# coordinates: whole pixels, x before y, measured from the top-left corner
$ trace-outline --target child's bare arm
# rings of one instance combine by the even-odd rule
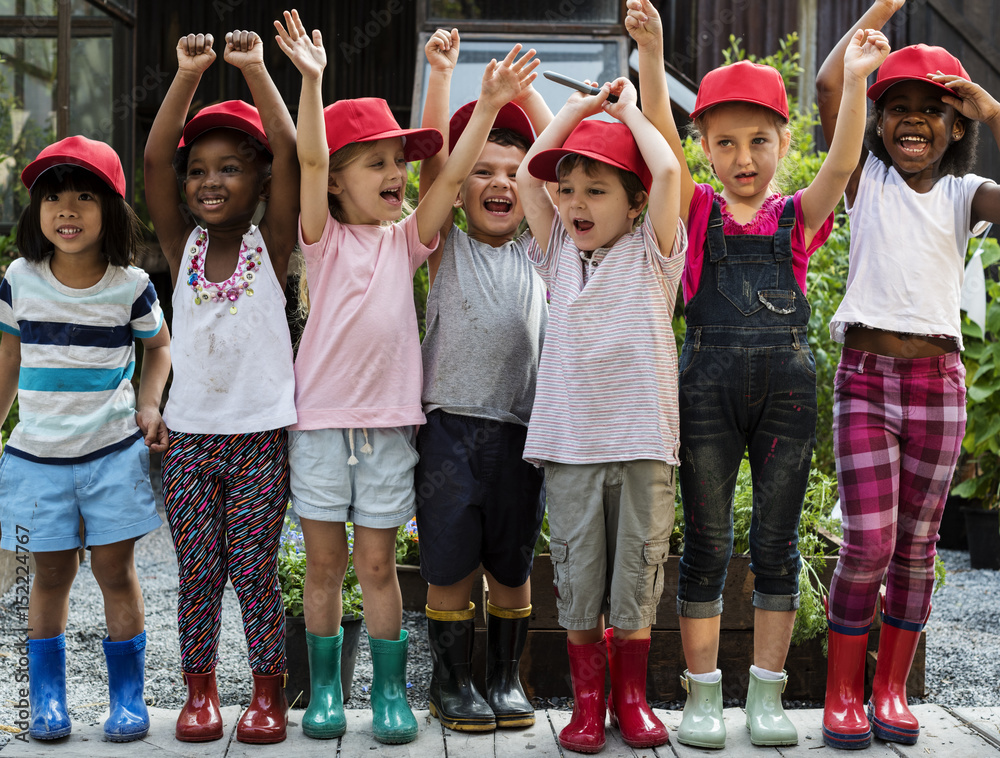
[[[169,264],[173,281],[176,281],[184,242],[195,223],[181,201],[172,164],[182,133],[187,113],[203,73],[215,59],[216,55],[212,48],[213,38],[211,34],[189,34],[178,41],[177,47],[178,69],[151,127],[144,154],[144,176],[146,201],[163,253]]]
[[[956,92],[956,97],[945,96],[944,101],[952,106],[966,118],[982,122],[988,126],[996,143],[1000,147],[1000,103],[980,85],[957,76],[948,75],[937,73],[927,75],[929,79],[949,88]],[[973,226],[982,221],[993,223],[1000,223],[1000,186],[994,183],[983,183],[974,196],[972,207],[972,218]]]
[[[327,198],[329,182],[329,151],[326,136],[322,99],[322,78],[327,60],[320,31],[314,29],[310,38],[296,10],[284,12],[285,26],[279,21],[274,21],[279,45],[303,76],[298,115],[297,155],[301,172],[300,185],[300,209],[303,240],[310,245],[318,242],[324,230],[329,211]]]
[[[253,31],[237,30],[227,34],[224,59],[241,70],[260,115],[273,157],[266,211],[261,221],[260,228],[279,283],[284,286],[288,264],[297,238],[299,170],[297,157],[295,128],[287,108],[265,66],[262,39]]]
[[[814,235],[836,207],[858,165],[858,158],[863,148],[867,109],[866,96],[866,78],[882,64],[890,50],[888,41],[882,33],[874,29],[858,29],[849,42],[842,66],[844,70],[842,95],[837,122],[828,154],[812,183],[801,194],[801,206],[803,215],[805,244],[809,245]]]
[[[625,20],[627,30],[637,44],[639,59],[639,78],[642,95],[642,113],[660,131],[677,160],[680,171],[680,216],[686,222],[695,184],[684,155],[683,144],[673,118],[663,62],[663,28],[658,12],[649,0],[627,0],[628,13]]]
[[[844,86],[844,57],[848,47],[858,29],[872,29],[881,30],[895,12],[904,6],[906,0],[876,0],[873,4],[840,40],[828,55],[819,69],[816,82],[818,107],[823,133],[828,145],[832,145]],[[856,168],[848,184],[846,192],[849,202],[853,203],[863,164],[863,149],[859,152]]]
[[[469,122],[451,153],[440,174],[420,202],[416,210],[418,231],[421,242],[426,245],[433,240],[446,219],[450,217],[455,197],[481,154],[496,116],[500,109],[521,91],[522,86],[533,81],[538,61],[533,59],[535,51],[530,50],[518,58],[522,45],[516,44],[501,62],[492,61],[487,65],[482,82],[480,96]]]
[[[552,225],[556,212],[556,207],[547,190],[546,182],[531,175],[528,169],[530,161],[542,151],[561,147],[570,134],[582,120],[599,112],[609,93],[609,88],[606,84],[597,95],[585,96],[581,93],[573,93],[548,126],[538,137],[522,161],[517,172],[518,193],[531,233],[542,250],[548,250]]]
[[[622,77],[611,83],[610,92],[619,96],[616,103],[605,102],[604,110],[629,127],[651,175],[647,213],[663,255],[667,257],[673,247],[680,210],[680,167],[676,155],[668,147],[665,139],[657,127],[646,118],[636,105],[637,96],[635,88],[627,78]]]
[[[142,340],[143,346],[142,369],[136,404],[136,421],[143,435],[145,443],[151,452],[164,452],[167,447],[167,429],[160,414],[160,405],[163,390],[170,372],[171,363],[169,346],[171,337],[165,322],[158,333],[153,337]]]
[[[4,331],[0,336],[0,411],[2,411],[2,418],[6,419],[17,393],[20,364],[20,338]],[[0,450],[2,450],[2,443],[0,443]]]

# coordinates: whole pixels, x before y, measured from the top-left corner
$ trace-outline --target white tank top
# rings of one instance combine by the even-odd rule
[[[293,353],[285,312],[285,298],[256,225],[245,234],[240,264],[226,283],[220,283],[222,299],[213,299],[216,288],[214,282],[196,292],[190,282],[204,283],[204,252],[208,246],[207,230],[197,226],[186,241],[172,298],[171,349],[173,377],[163,417],[169,430],[197,434],[245,434],[284,427],[295,423]]]

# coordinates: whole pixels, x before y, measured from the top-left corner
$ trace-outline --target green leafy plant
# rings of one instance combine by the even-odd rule
[[[992,273],[987,279],[986,332],[963,315],[962,329],[965,348],[963,356],[966,372],[968,421],[962,444],[963,461],[969,465],[958,468],[972,474],[951,489],[953,495],[982,503],[983,508],[994,509],[1000,508],[1000,338],[1000,283],[996,279],[996,266],[1000,259],[1000,246],[995,239],[989,238],[983,244],[983,263]],[[970,243],[970,254],[979,244],[977,239]]]
[[[414,518],[406,524],[400,527],[397,532],[395,547],[396,563],[402,565],[408,565],[419,566],[419,537],[417,528],[416,519]]]
[[[301,528],[290,518],[286,516],[282,532],[277,561],[279,584],[286,615],[295,616],[303,616],[303,596],[306,567],[306,552]],[[361,591],[353,562],[353,525],[348,524],[347,537],[350,557],[346,576],[342,587],[343,609],[343,616],[361,616],[363,612]]]

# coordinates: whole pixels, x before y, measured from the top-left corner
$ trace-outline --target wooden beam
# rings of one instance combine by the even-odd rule
[[[989,39],[972,23],[965,16],[950,0],[926,0],[928,6],[937,11],[941,19],[955,30],[982,58],[994,71],[1000,73],[1000,49],[991,43]]]

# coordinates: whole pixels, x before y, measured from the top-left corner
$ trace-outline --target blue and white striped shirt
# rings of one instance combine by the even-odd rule
[[[11,263],[0,285],[0,330],[21,338],[21,361],[18,384],[19,420],[4,452],[31,460],[48,463],[72,463],[92,460],[125,446],[140,435],[135,419],[135,396],[131,381],[135,364],[135,338],[151,338],[161,330],[163,319],[156,293],[144,270],[109,265],[101,281],[86,289],[74,289],[61,284],[51,272],[48,258],[37,264],[21,258]]]

